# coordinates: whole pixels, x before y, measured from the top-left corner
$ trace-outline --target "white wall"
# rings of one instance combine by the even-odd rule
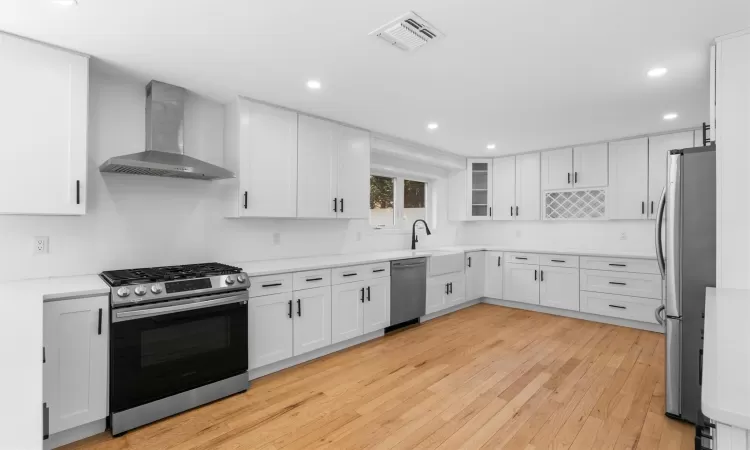
[[[98,166],[109,157],[142,151],[144,147],[145,85],[118,74],[105,73],[93,68],[90,81],[88,200],[87,215],[80,217],[0,216],[0,280],[97,273],[109,269],[215,261],[234,262],[324,254],[332,254],[409,248],[411,235],[373,231],[367,221],[244,219],[223,219],[222,194],[227,187],[223,183],[99,173]],[[191,97],[186,106],[186,154],[221,165],[223,150],[223,106],[207,99]],[[431,237],[419,238],[422,247],[454,244],[458,225],[448,222],[443,201],[438,204],[438,223],[430,225],[435,231]],[[32,256],[32,240],[34,236],[50,236],[50,254]],[[433,184],[439,199],[445,199],[446,181],[438,178]],[[276,231],[282,235],[280,245],[273,245],[273,235]]]

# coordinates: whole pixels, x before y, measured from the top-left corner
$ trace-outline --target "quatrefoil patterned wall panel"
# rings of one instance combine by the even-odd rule
[[[606,189],[593,189],[591,190],[563,191],[559,192],[545,192],[545,220],[579,220],[606,219]]]

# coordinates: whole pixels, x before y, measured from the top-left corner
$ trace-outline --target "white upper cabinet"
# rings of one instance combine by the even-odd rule
[[[492,213],[492,198],[493,192],[492,181],[492,159],[468,159],[468,178],[469,208],[468,213],[470,218],[476,220],[486,220],[491,219]]]
[[[667,174],[667,164],[668,152],[671,150],[688,148],[693,147],[694,141],[694,133],[690,131],[657,136],[649,138],[648,149],[648,195],[647,214],[649,219],[656,219],[656,212],[662,191],[665,187]]]
[[[0,214],[32,214],[83,215],[86,210],[87,167],[88,81],[88,58],[83,56],[6,34],[0,33],[0,121],[2,128],[0,135],[0,164],[3,168],[3,175],[0,179]]]
[[[515,219],[520,220],[540,220],[540,153],[529,153],[516,156],[516,194]]]
[[[512,220],[515,218],[516,176],[516,156],[509,156],[507,157],[493,159],[493,194],[492,199],[494,220]]]
[[[646,204],[648,200],[648,138],[640,138],[609,143],[609,163],[608,218],[613,219],[647,219],[647,213]]]
[[[298,134],[298,159],[297,216],[303,218],[369,218],[369,210],[370,136],[368,132],[340,125],[326,120],[300,115]]]
[[[297,217],[297,113],[288,110],[250,101],[239,97],[234,103],[228,106],[225,122],[225,162],[228,167],[236,172],[237,178],[230,200],[228,217]]]
[[[575,147],[573,151],[573,169],[572,178],[573,186],[577,188],[582,188],[605,187],[608,183],[608,143],[599,143],[585,146]]]
[[[541,187],[542,191],[564,189],[573,187],[573,149],[569,148],[545,151],[541,153]]]

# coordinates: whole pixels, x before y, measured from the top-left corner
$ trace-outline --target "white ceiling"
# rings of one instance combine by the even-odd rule
[[[87,53],[145,80],[152,78],[176,84],[222,101],[241,94],[458,153],[472,155],[511,153],[695,126],[708,119],[708,53],[712,38],[750,26],[750,0],[366,0],[80,0],[77,7],[64,8],[47,0],[1,0],[0,29]],[[411,9],[447,34],[444,39],[411,53],[401,52],[367,33]],[[653,66],[666,66],[670,72],[661,79],[648,79],[644,73]],[[320,79],[324,89],[313,93],[304,86],[309,78]],[[681,116],[673,122],[662,121],[662,114],[674,111]],[[439,131],[427,132],[426,123],[439,122]],[[484,148],[490,140],[498,145],[491,154]]]

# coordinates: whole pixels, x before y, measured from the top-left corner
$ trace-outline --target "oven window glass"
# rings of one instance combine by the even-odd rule
[[[224,315],[210,318],[158,328],[144,330],[141,335],[141,367],[146,367],[196,357],[202,354],[220,351],[230,346],[230,319]]]

